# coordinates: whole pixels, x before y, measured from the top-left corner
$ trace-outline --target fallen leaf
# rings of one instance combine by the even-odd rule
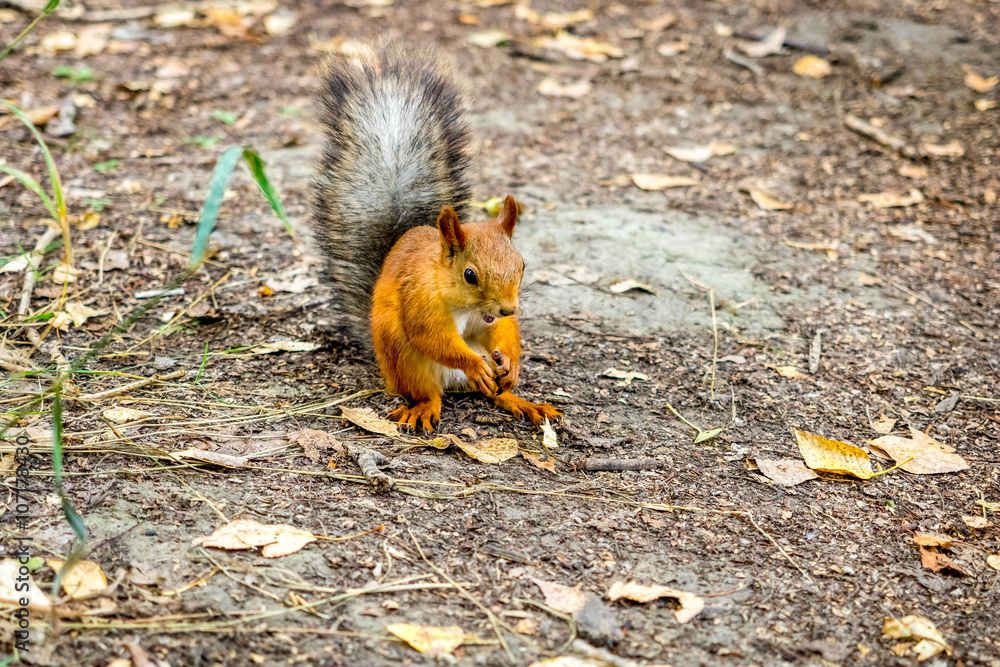
[[[1000,555],[991,555],[986,558],[987,565],[993,569],[1000,571]]]
[[[662,174],[631,174],[631,180],[639,189],[650,191],[656,191],[670,188],[683,187],[698,185],[699,181],[691,177],[679,176],[674,176]]]
[[[560,29],[576,23],[581,23],[592,20],[594,16],[593,11],[589,9],[582,9],[566,13],[548,13],[540,17],[536,17],[536,21],[542,28],[550,30]]]
[[[757,458],[755,461],[759,471],[769,479],[782,486],[793,486],[819,477],[801,461],[793,459],[780,459],[774,460]]]
[[[712,157],[718,156],[722,156],[734,153],[736,150],[735,146],[716,142],[711,142],[707,145],[703,146],[681,147],[667,147],[663,149],[670,156],[680,161],[701,163],[706,161]]]
[[[905,163],[899,167],[898,172],[902,176],[916,180],[927,178],[929,172],[926,167],[909,163]]]
[[[751,58],[760,58],[779,53],[782,49],[786,36],[786,29],[782,27],[778,27],[770,33],[762,40],[755,42],[741,42],[738,47]]]
[[[112,27],[111,24],[106,23],[89,26],[83,29],[78,33],[74,47],[74,55],[78,58],[97,55],[103,52],[108,44],[108,36]]]
[[[644,603],[664,597],[670,597],[676,599],[681,607],[674,611],[677,621],[682,624],[688,622],[704,609],[705,605],[704,600],[692,593],[657,585],[648,586],[632,582],[625,583],[615,582],[607,593],[608,598],[613,601],[624,598],[640,603]]]
[[[21,566],[17,559],[3,559],[0,563],[0,602],[10,606],[19,606],[19,600],[23,597],[29,598],[29,608],[49,610],[51,603],[47,595],[34,581],[31,574],[23,575],[19,573]],[[27,590],[18,590],[25,587]]]
[[[604,63],[610,58],[624,58],[624,52],[618,47],[611,44],[576,36],[561,30],[554,37],[546,37],[535,41],[536,46],[561,52],[575,60],[589,60],[596,63]]]
[[[863,450],[850,444],[825,438],[814,434],[795,430],[794,433],[800,450],[807,465],[814,470],[833,473],[850,475],[863,479],[868,479],[874,476],[868,456]]]
[[[609,368],[601,373],[602,376],[621,380],[617,385],[624,387],[630,386],[633,380],[637,380],[648,381],[648,376],[642,373],[618,370],[614,368]]]
[[[545,418],[541,426],[543,437],[543,447],[549,450],[558,448],[559,444],[558,437],[548,418]]]
[[[467,37],[467,42],[472,45],[481,48],[493,48],[506,41],[509,41],[511,38],[510,34],[502,30],[490,30],[473,33]]]
[[[114,407],[106,409],[102,412],[102,417],[107,420],[117,424],[122,424],[150,417],[154,417],[159,416],[153,413],[124,407]]]
[[[537,585],[545,597],[545,604],[559,612],[568,613],[573,613],[582,609],[586,603],[586,595],[577,587],[569,587],[553,582],[532,578],[530,580]]]
[[[59,113],[60,109],[59,104],[47,107],[33,109],[25,111],[25,115],[34,125],[43,125],[45,124]]]
[[[526,635],[534,635],[538,634],[537,630],[538,622],[531,618],[521,618],[514,627],[514,631],[519,634]]]
[[[891,227],[887,230],[890,236],[909,242],[917,242],[921,241],[929,244],[933,244],[937,243],[936,238],[917,224],[902,225]]]
[[[911,438],[886,435],[870,441],[871,445],[881,448],[895,461],[901,464],[902,469],[913,474],[935,474],[956,472],[968,469],[968,464],[962,457],[954,453],[954,449],[943,445],[921,431],[910,427]]]
[[[889,418],[882,414],[877,421],[870,424],[871,428],[878,433],[885,435],[890,433],[899,419]]]
[[[925,200],[920,191],[916,189],[911,189],[908,195],[899,195],[894,193],[886,192],[871,194],[863,194],[858,197],[859,202],[872,204],[876,209],[896,207],[906,207],[917,204]]]
[[[518,444],[516,440],[508,438],[498,438],[487,440],[481,440],[468,443],[456,437],[453,441],[455,445],[472,458],[487,464],[499,464],[517,455],[518,451]]]
[[[749,192],[751,199],[763,210],[785,210],[793,208],[793,204],[781,201],[769,194],[761,190],[755,189],[751,189]]]
[[[287,10],[285,11],[280,11],[270,14],[263,19],[264,28],[266,33],[270,35],[277,36],[287,34],[295,24],[297,19],[294,14]]]
[[[160,9],[153,17],[153,21],[156,26],[164,28],[172,28],[188,26],[192,26],[195,22],[195,10],[191,9],[171,7]]]
[[[239,468],[245,466],[247,462],[246,457],[235,456],[222,453],[193,448],[170,452],[169,451],[168,456],[176,461],[189,460],[195,460],[222,466],[229,468]]]
[[[994,524],[983,516],[969,516],[963,515],[962,518],[967,526],[972,529],[985,529],[993,526]]]
[[[959,576],[968,576],[968,573],[956,563],[946,554],[936,551],[931,550],[921,546],[920,548],[921,564],[923,568],[936,572],[941,572],[953,574]]]
[[[965,75],[964,82],[966,86],[979,93],[985,93],[990,91],[1000,83],[1000,77],[996,76],[985,78],[979,75],[966,65],[963,68]]]
[[[103,591],[107,588],[107,580],[101,569],[100,564],[92,561],[79,561],[64,575],[61,584],[64,593],[73,599],[81,599]],[[46,562],[51,569],[58,571],[63,567],[64,561],[49,558]]]
[[[633,279],[613,281],[610,283],[609,290],[614,293],[623,293],[632,290],[644,291],[655,296],[656,292],[647,284],[639,282]]]
[[[555,80],[550,78],[546,78],[538,85],[537,90],[540,94],[551,97],[563,97],[575,99],[579,99],[589,94],[591,90],[591,85],[590,81],[584,79],[573,83],[564,85],[560,84]]]
[[[70,31],[60,30],[46,35],[40,40],[38,48],[40,52],[46,55],[53,55],[60,52],[70,51],[75,48],[77,39],[75,35]]]
[[[15,273],[22,271],[27,267],[29,262],[27,254],[22,254],[9,261],[0,268],[0,273],[7,272]]]
[[[987,510],[1000,514],[1000,502],[988,502],[980,500],[976,501],[981,507]]]
[[[767,366],[774,369],[780,376],[792,379],[804,379],[809,377],[808,375],[801,372],[794,366]]]
[[[657,48],[657,53],[666,57],[672,57],[688,50],[690,45],[684,41],[674,41],[660,44]]]
[[[822,78],[832,74],[832,69],[829,62],[823,59],[813,55],[806,55],[798,60],[793,67],[793,72],[799,75],[814,78]]]
[[[637,19],[635,21],[636,27],[642,30],[650,32],[659,32],[664,30],[672,25],[676,22],[676,16],[670,12],[655,19],[648,21]]]
[[[953,141],[947,144],[936,144],[924,143],[924,150],[930,155],[937,157],[961,157],[965,155],[965,150],[963,145],[957,141]]]
[[[919,660],[925,660],[942,651],[951,653],[950,649],[932,622],[922,616],[908,615],[901,619],[887,618],[883,627],[883,634],[891,638],[913,640],[918,641],[914,645],[907,647],[917,655]]]
[[[914,543],[920,546],[941,547],[939,548],[950,549],[953,542],[951,538],[945,535],[933,532],[917,532],[913,538]]]
[[[258,355],[269,354],[282,351],[293,352],[311,351],[320,348],[319,344],[303,341],[273,341],[266,342],[249,350],[251,354]]]
[[[466,637],[464,631],[458,626],[436,627],[402,623],[385,626],[387,631],[403,640],[416,650],[431,656],[440,656],[449,654],[460,646]]]
[[[1000,102],[996,100],[986,99],[979,99],[974,101],[974,106],[977,110],[982,112],[987,111],[1000,106]]]
[[[555,473],[555,459],[547,454],[531,452],[527,450],[521,450],[521,457],[530,462],[537,467]],[[543,454],[546,458],[543,460]]]
[[[725,430],[725,427],[721,427],[714,429],[700,431],[694,440],[692,444],[699,444],[703,442],[711,440]]]
[[[302,447],[306,457],[315,463],[319,462],[321,449],[333,449],[337,455],[343,458],[348,457],[348,452],[345,446],[328,432],[314,429],[303,429],[299,431],[287,433],[286,437],[291,444],[297,444]]]
[[[399,437],[398,424],[381,418],[377,414],[372,408],[347,408],[345,407],[341,409],[341,416],[356,425],[368,431],[391,437]]]
[[[240,519],[231,522],[207,536],[194,538],[191,543],[196,546],[205,546],[231,550],[244,550],[262,547],[261,555],[266,558],[278,557],[297,552],[309,543],[318,539],[311,532],[284,524],[265,525],[249,519]]]
[[[64,310],[56,314],[51,323],[54,328],[61,330],[66,330],[70,323],[78,327],[82,325],[89,318],[100,314],[100,312],[82,304],[80,301],[66,303]]]
[[[269,288],[274,292],[301,293],[310,288],[319,284],[318,278],[301,274],[289,279],[270,279],[265,282],[265,286]]]

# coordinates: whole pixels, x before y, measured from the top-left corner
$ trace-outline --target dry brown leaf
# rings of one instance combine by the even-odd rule
[[[813,55],[806,55],[798,60],[793,67],[793,72],[799,75],[814,78],[822,78],[832,74],[832,69],[829,62],[823,59]]]
[[[881,413],[879,419],[870,424],[871,428],[878,433],[885,435],[890,433],[899,419],[894,418],[890,418]]]
[[[749,192],[751,199],[763,210],[785,210],[793,208],[793,204],[784,202],[761,190],[755,189],[751,189]]]
[[[634,184],[641,189],[651,191],[661,190],[671,188],[692,186],[698,184],[698,180],[690,177],[661,174],[631,174],[631,179]]]
[[[986,558],[987,565],[993,569],[1000,571],[1000,555],[991,555]]]
[[[377,414],[372,408],[341,408],[342,417],[362,428],[368,431],[391,437],[399,437],[398,424],[381,418]]]
[[[960,576],[968,576],[968,573],[956,563],[946,554],[939,552],[930,550],[921,546],[920,548],[921,564],[924,568],[936,572],[942,572],[954,574]]]
[[[594,17],[593,11],[589,9],[582,9],[566,13],[548,13],[540,17],[536,17],[536,22],[543,28],[550,30],[561,29],[573,24],[586,22],[592,20]]]
[[[688,622],[704,609],[705,605],[704,600],[692,593],[657,585],[641,585],[635,582],[614,582],[607,594],[608,598],[613,601],[624,598],[640,603],[644,603],[664,597],[674,598],[681,606],[673,612],[678,622],[683,624]]]
[[[870,444],[883,450],[895,461],[901,464],[902,469],[913,474],[935,474],[956,472],[968,469],[968,464],[962,457],[954,453],[954,449],[943,445],[921,431],[910,427],[911,438],[886,435],[871,441]]]
[[[540,588],[545,598],[545,604],[557,611],[570,614],[581,610],[586,603],[586,595],[577,587],[569,587],[553,582],[532,578],[530,579]]]
[[[688,162],[704,162],[712,157],[728,155],[736,152],[735,146],[718,142],[711,142],[707,145],[703,146],[679,147],[667,147],[662,150],[675,159]]]
[[[320,462],[321,450],[332,449],[338,456],[345,458],[349,455],[345,446],[328,432],[312,429],[303,429],[298,431],[287,433],[286,437],[291,444],[298,444],[303,450],[305,456],[315,463]]]
[[[920,203],[924,200],[922,193],[916,189],[911,189],[908,195],[899,195],[894,193],[886,192],[871,194],[863,194],[858,197],[858,201],[870,203],[876,208],[906,207]]]
[[[924,143],[924,150],[930,155],[936,157],[963,157],[965,154],[965,148],[959,141],[953,141],[947,144],[936,144]]]
[[[562,85],[552,78],[546,78],[538,85],[537,90],[540,94],[551,97],[562,97],[574,99],[579,99],[589,94],[592,88],[590,81],[585,79],[569,84]]]
[[[465,442],[455,436],[452,441],[455,445],[472,458],[487,464],[499,464],[517,455],[518,451],[518,444],[516,440],[508,438],[499,438],[487,440],[481,440],[470,443]]]
[[[963,515],[962,518],[967,526],[972,529],[985,529],[993,526],[994,524],[983,516],[971,516]]]
[[[28,119],[35,125],[44,125],[59,113],[60,109],[59,105],[53,105],[53,106],[31,109],[24,112]]]
[[[648,381],[648,376],[642,373],[618,370],[614,368],[609,368],[601,373],[602,376],[621,380],[617,385],[624,387],[630,386],[633,380]]]
[[[631,279],[622,280],[612,281],[609,286],[609,290],[614,293],[622,293],[632,290],[643,291],[653,295],[657,295],[650,285]]]
[[[249,519],[239,519],[231,522],[207,536],[195,538],[191,544],[231,550],[243,550],[263,547],[261,555],[267,558],[279,557],[296,552],[317,539],[311,532],[284,524],[265,525]]]
[[[782,49],[786,36],[786,29],[782,27],[778,27],[770,33],[762,40],[755,42],[741,42],[738,47],[747,55],[753,58],[760,58],[779,53]]]
[[[996,76],[992,76],[988,78],[981,76],[973,71],[967,65],[962,67],[965,73],[964,82],[966,86],[979,93],[985,93],[990,91],[1000,83],[1000,77]]]
[[[269,354],[282,351],[293,352],[311,351],[320,348],[318,344],[305,341],[273,341],[266,342],[249,350],[251,354],[258,355]]]
[[[106,409],[102,412],[102,417],[107,420],[117,424],[122,424],[150,417],[154,417],[159,416],[154,413],[123,407],[114,407]]]
[[[756,458],[755,462],[760,472],[775,483],[784,486],[793,486],[819,477],[801,461],[793,459],[780,459],[774,460]]]
[[[64,575],[61,584],[64,593],[73,599],[85,598],[103,591],[107,588],[107,580],[101,569],[100,564],[92,561],[79,561]],[[47,559],[46,564],[55,571],[60,571],[65,561],[55,559]]]
[[[916,532],[913,538],[914,543],[920,546],[938,547],[946,549],[950,549],[953,542],[951,538],[943,534],[927,531],[923,532]]]
[[[589,60],[596,63],[606,62],[610,58],[624,58],[624,52],[618,47],[611,44],[575,36],[560,30],[555,37],[546,37],[535,41],[535,46],[560,51],[573,60]]]
[[[537,453],[526,450],[521,450],[521,454],[524,459],[530,462],[537,467],[555,473],[555,460],[554,458],[543,453]],[[546,458],[543,460],[543,454]]]
[[[635,19],[635,26],[642,30],[650,32],[659,32],[664,30],[672,25],[676,22],[676,16],[670,12],[655,19],[648,21],[640,19]]]
[[[543,435],[543,447],[549,450],[555,449],[559,447],[558,437],[548,418],[545,418],[541,426],[541,428]]]
[[[767,366],[774,369],[780,376],[792,379],[804,379],[809,377],[808,375],[801,372],[794,366],[771,366]]]
[[[815,434],[795,430],[794,433],[800,450],[807,465],[814,470],[855,476],[861,479],[869,479],[875,475],[867,454],[861,449],[850,444],[825,438]]]
[[[449,654],[460,646],[465,638],[465,634],[461,627],[457,626],[438,627],[401,623],[386,626],[387,631],[403,640],[413,648],[430,656],[440,656]]]
[[[61,330],[66,330],[71,323],[79,328],[87,319],[101,314],[100,312],[82,304],[81,302],[77,301],[66,304],[65,309],[55,314],[50,324],[55,328]]]
[[[901,619],[887,618],[883,627],[883,634],[889,637],[898,639],[913,640],[918,643],[903,647],[916,653],[920,661],[925,660],[942,651],[951,652],[947,644],[932,622],[922,616],[908,615]]]
[[[688,50],[690,45],[684,41],[673,41],[660,44],[657,48],[657,53],[665,57],[672,57]]]
[[[167,453],[169,457],[177,461],[188,460],[195,460],[222,466],[229,468],[239,468],[245,466],[247,462],[246,457],[235,456],[222,453],[192,448]]]

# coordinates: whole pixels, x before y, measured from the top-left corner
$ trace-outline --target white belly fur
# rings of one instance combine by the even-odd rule
[[[487,326],[479,312],[475,310],[464,310],[454,313],[454,319],[458,333],[462,336],[472,351],[479,355],[489,357],[487,351],[470,339],[478,336]],[[445,391],[468,391],[473,389],[465,373],[461,370],[449,368],[437,363],[436,367],[439,380]]]

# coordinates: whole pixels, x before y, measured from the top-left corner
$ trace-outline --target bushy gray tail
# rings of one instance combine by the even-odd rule
[[[466,105],[449,69],[428,53],[382,45],[370,55],[329,62],[323,79],[319,102],[325,142],[319,170],[313,185],[313,217],[317,239],[328,263],[328,272],[352,337],[363,344],[371,340],[369,323],[372,293],[386,255],[404,232],[418,225],[434,225],[443,205],[462,206],[472,194],[467,174],[470,162]]]

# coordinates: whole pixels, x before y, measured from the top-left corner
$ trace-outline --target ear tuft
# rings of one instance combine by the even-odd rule
[[[437,222],[440,231],[443,247],[452,255],[465,249],[466,243],[466,236],[455,211],[451,206],[444,206],[439,215]]]
[[[514,199],[511,195],[507,195],[503,203],[501,211],[497,219],[497,222],[501,230],[506,236],[511,237],[513,233],[518,214],[518,206]]]

